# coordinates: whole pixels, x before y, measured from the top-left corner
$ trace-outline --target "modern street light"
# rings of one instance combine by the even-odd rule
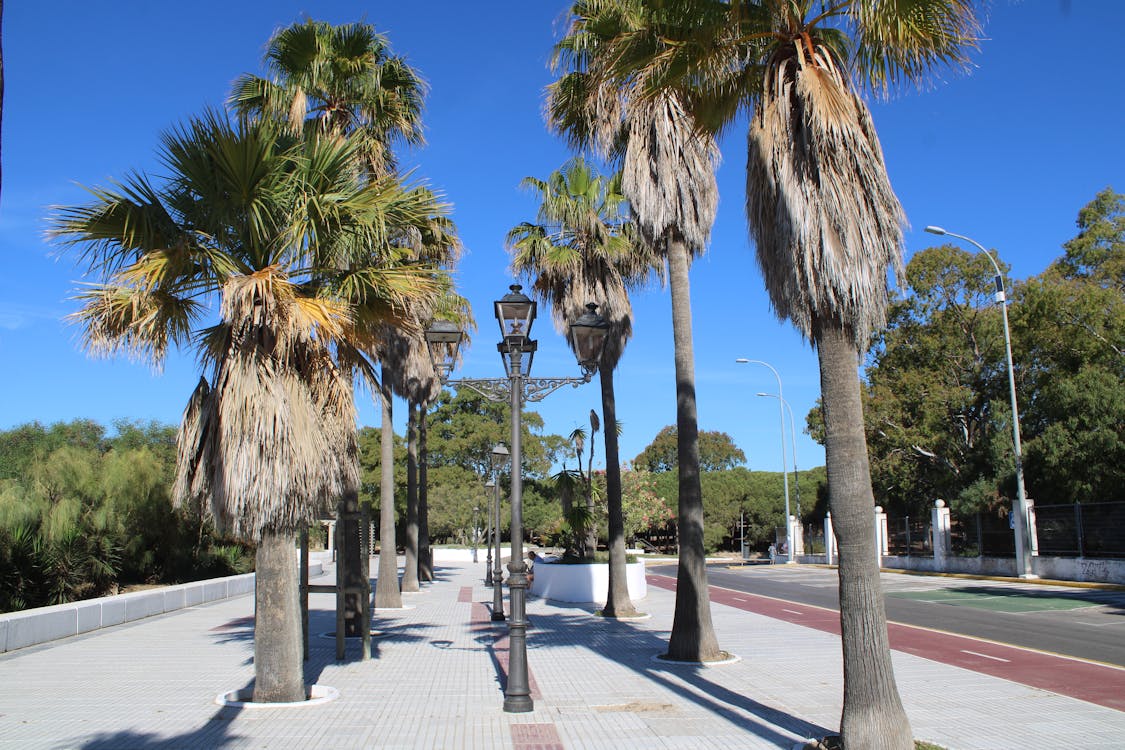
[[[503,578],[501,564],[500,513],[501,513],[499,472],[511,457],[505,444],[498,443],[491,450],[491,463],[493,472],[494,496],[494,538],[495,552],[494,567],[491,573],[491,578],[493,582],[493,603],[491,621],[503,621],[505,617],[503,609]]]
[[[505,712],[530,712],[534,708],[530,693],[527,662],[526,635],[527,628],[526,609],[527,569],[523,552],[523,525],[521,459],[522,406],[525,401],[538,401],[564,385],[577,386],[590,381],[597,368],[608,331],[608,324],[596,311],[596,305],[587,305],[587,312],[570,326],[570,336],[583,374],[582,378],[528,378],[537,343],[529,338],[536,315],[536,303],[523,294],[519,285],[511,285],[509,293],[493,303],[502,338],[497,347],[503,361],[506,377],[502,379],[446,379],[456,358],[456,346],[461,342],[460,333],[432,326],[426,335],[436,370],[444,385],[469,388],[493,401],[509,400],[511,408],[511,550],[509,568],[510,609],[509,630],[509,666],[504,705]]]
[[[1015,384],[1010,332],[1007,311],[1006,296],[1002,272],[996,260],[984,246],[969,237],[954,233],[937,226],[927,226],[924,231],[936,235],[953,237],[970,243],[980,250],[991,262],[996,272],[995,281],[995,301],[1002,311],[1003,328],[1008,375],[1010,400],[1012,412],[1012,425],[1017,491],[1017,508],[1015,524],[1017,571],[1020,578],[1037,578],[1032,565],[1031,522],[1024,480],[1018,406]]]
[[[795,501],[796,516],[799,522],[802,517],[799,484],[798,463],[796,445],[796,438],[795,421],[792,409],[789,403],[779,395],[770,393],[759,392],[755,395],[762,397],[779,398],[789,414],[790,420],[790,430],[794,479]]]
[[[767,367],[775,376],[778,386],[778,393],[780,400],[779,409],[781,432],[780,440],[782,457],[783,480],[785,507],[785,524],[787,553],[786,558],[786,564],[795,563],[794,538],[792,532],[792,522],[790,512],[790,504],[788,482],[788,472],[786,466],[785,439],[785,417],[782,381],[779,374],[775,368],[764,361],[741,358],[737,358],[735,363],[744,364],[758,364]]]

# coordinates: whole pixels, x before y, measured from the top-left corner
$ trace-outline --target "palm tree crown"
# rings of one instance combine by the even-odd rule
[[[659,263],[647,244],[639,241],[621,191],[620,173],[605,178],[580,156],[569,161],[545,180],[527,177],[520,184],[536,193],[540,202],[537,223],[524,222],[508,232],[507,243],[513,254],[513,270],[532,282],[532,292],[550,304],[556,330],[569,336],[568,326],[584,312],[587,303],[598,303],[598,311],[610,325],[601,365],[614,370],[632,333],[632,312],[626,289],[640,285],[661,271]]]
[[[394,171],[395,159],[391,147],[397,142],[423,144],[421,113],[426,86],[420,75],[401,57],[393,55],[388,40],[368,24],[356,23],[337,26],[310,19],[279,31],[270,41],[264,60],[273,80],[245,74],[235,81],[231,102],[244,114],[256,113],[284,121],[296,132],[310,127],[323,134],[348,134],[359,140],[369,167],[378,174]]]
[[[750,21],[768,26],[757,30],[758,43],[752,47],[763,69],[762,86],[749,94],[757,103],[748,138],[747,207],[750,228],[771,300],[779,317],[789,319],[811,341],[815,320],[832,320],[846,328],[859,350],[865,349],[871,333],[884,325],[888,298],[886,268],[901,274],[905,216],[890,184],[875,128],[853,80],[882,93],[901,80],[919,82],[936,64],[964,65],[966,46],[977,26],[969,3],[961,0],[922,0],[906,11],[893,3],[855,2],[833,4],[804,2],[764,2],[756,6],[757,16],[743,18],[743,32]]]
[[[57,208],[51,234],[67,246],[81,247],[81,258],[105,279],[79,294],[82,307],[73,317],[83,325],[87,348],[104,353],[126,352],[161,364],[171,346],[195,342],[203,361],[212,367],[211,383],[202,382],[185,415],[178,494],[182,500],[206,501],[229,534],[257,540],[266,529],[293,530],[353,478],[345,463],[325,462],[338,419],[355,421],[340,365],[365,346],[366,332],[357,320],[399,323],[413,305],[442,286],[430,269],[391,266],[388,236],[424,221],[431,206],[420,193],[391,178],[363,181],[355,169],[355,144],[337,140],[297,141],[266,122],[232,124],[219,112],[210,112],[165,136],[162,158],[171,176],[159,187],[140,174],[115,187],[94,189],[91,205]],[[218,323],[204,325],[209,307],[218,301]]]

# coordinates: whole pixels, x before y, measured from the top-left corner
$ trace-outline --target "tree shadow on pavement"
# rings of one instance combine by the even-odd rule
[[[779,726],[799,737],[824,736],[835,733],[829,729],[767,705],[743,693],[733,690],[708,676],[735,665],[707,666],[693,662],[657,662],[653,658],[667,652],[667,633],[643,628],[634,623],[618,620],[600,620],[585,610],[578,613],[533,614],[528,632],[528,660],[532,683],[536,669],[535,651],[557,649],[583,649],[628,668],[666,690],[745,731],[783,747],[791,747],[794,739],[776,730]],[[501,689],[506,685],[507,623],[500,622],[494,627],[478,629],[475,639],[489,649]]]
[[[126,730],[99,734],[77,746],[83,750],[177,750],[187,747],[223,748],[232,745],[241,745],[247,738],[230,734],[230,724],[244,709],[236,706],[220,706],[204,725],[193,731],[170,736],[163,736],[151,733]]]

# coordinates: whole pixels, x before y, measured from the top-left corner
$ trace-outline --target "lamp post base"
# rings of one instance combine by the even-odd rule
[[[516,697],[506,698],[503,705],[503,710],[508,713],[523,713],[530,712],[534,710],[533,700],[528,696],[514,696]]]
[[[501,611],[494,611],[491,615],[491,621],[496,622],[501,622],[506,620],[505,614]]]

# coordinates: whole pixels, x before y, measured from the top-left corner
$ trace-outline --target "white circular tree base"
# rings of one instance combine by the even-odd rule
[[[314,684],[306,687],[307,699],[303,701],[285,702],[252,702],[253,690],[249,689],[237,690],[219,694],[215,699],[215,703],[221,706],[228,706],[242,708],[290,708],[320,705],[334,700],[339,697],[339,692],[336,688]]]

